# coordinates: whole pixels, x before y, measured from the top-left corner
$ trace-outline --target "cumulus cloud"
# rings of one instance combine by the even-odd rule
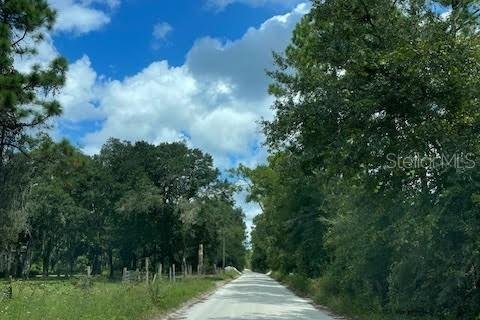
[[[90,60],[86,55],[69,66],[68,72],[66,76],[66,82],[61,94],[57,97],[63,108],[63,119],[70,121],[79,122],[87,120],[98,120],[103,118],[104,116],[101,110],[96,107],[97,99],[96,94],[97,96],[97,73],[92,69]]]
[[[216,164],[224,168],[231,166],[236,159],[247,159],[251,157],[256,145],[260,143],[257,125],[258,113],[245,110],[233,103],[227,104],[215,104],[214,94],[208,90],[217,91],[220,95],[224,93],[222,88],[214,90],[195,79],[186,67],[170,67],[166,61],[153,63],[137,75],[120,81],[112,81],[101,84],[97,94],[101,115],[105,115],[105,120],[100,130],[87,134],[83,140],[86,152],[97,153],[104,142],[110,137],[115,137],[135,141],[142,139],[155,143],[185,140],[190,146],[199,147],[215,156]],[[83,108],[88,104],[83,103]]]
[[[61,32],[71,32],[75,34],[80,34],[87,33],[102,27],[110,22],[109,12],[120,4],[119,0],[49,0],[50,4],[58,11],[57,20],[55,26],[55,30]]]
[[[99,109],[95,106],[97,98],[98,83],[97,74],[91,67],[91,63],[88,57],[84,56],[69,66],[66,76],[66,82],[60,93],[55,97],[62,104],[63,110],[62,120],[77,122],[88,120],[96,120],[100,119],[104,116]],[[27,73],[31,71],[34,65],[39,65],[44,68],[48,66],[59,54],[53,43],[49,34],[45,34],[46,39],[36,45],[37,55],[19,55],[15,57],[14,64],[16,69],[22,72]],[[32,40],[26,39],[27,44]]]
[[[258,115],[252,112],[235,110],[235,108],[229,107],[220,107],[197,117],[192,123],[190,131],[191,131],[192,141],[193,145],[201,145],[206,149],[215,154],[230,154],[242,157],[249,156],[251,152],[251,143],[256,143],[257,131],[257,125]]]
[[[269,81],[265,74],[266,69],[272,69],[272,52],[282,52],[291,39],[293,29],[300,19],[308,11],[309,5],[301,4],[288,14],[274,17],[266,21],[258,28],[251,28],[239,39],[235,41],[222,42],[217,39],[207,37],[197,41],[187,56],[187,65],[196,78],[209,82],[221,80],[227,83],[232,83],[232,89],[237,97],[241,97],[255,101],[265,96]]]
[[[273,99],[267,95],[268,78],[263,70],[272,68],[271,52],[284,50],[290,39],[291,31],[308,9],[307,5],[301,5],[288,14],[271,18],[257,28],[250,28],[239,40],[224,42],[210,37],[198,40],[188,54],[184,65],[177,67],[170,66],[167,61],[154,62],[135,75],[121,80],[99,80],[86,56],[73,64],[69,73],[65,92],[60,96],[65,106],[65,115],[70,121],[90,119],[102,119],[102,125],[96,130],[87,133],[81,141],[86,152],[97,153],[108,138],[113,137],[134,141],[143,140],[155,143],[185,140],[189,145],[200,148],[214,156],[216,164],[222,168],[234,166],[241,162],[252,166],[264,160],[266,153],[261,146],[263,139],[257,122],[262,118],[272,117],[270,108]]]
[[[240,3],[251,6],[256,7],[264,6],[269,4],[274,5],[281,5],[285,7],[291,7],[296,5],[300,3],[305,0],[206,0],[207,7],[220,11],[224,9],[230,5],[236,3]]]
[[[192,98],[198,93],[198,87],[196,81],[190,76],[185,68],[171,68],[166,61],[153,63],[138,74],[122,81],[115,80],[105,83],[99,91],[99,105],[107,117],[100,131],[89,133],[84,139],[87,152],[97,152],[108,137],[116,137],[135,141],[142,139],[152,142],[171,141],[180,140],[184,138],[182,131],[187,129],[187,124],[191,122],[191,118],[195,113],[195,104]]]

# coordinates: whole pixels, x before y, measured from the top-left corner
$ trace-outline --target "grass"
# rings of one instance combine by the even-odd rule
[[[91,286],[86,286],[77,280],[19,281],[13,283],[13,299],[0,301],[0,319],[5,320],[105,320],[134,320],[149,319],[156,315],[166,312],[179,306],[185,302],[215,287],[216,283],[221,280],[230,279],[232,275],[223,275],[211,277],[198,277],[183,279],[174,283],[162,281],[148,287],[144,284],[127,285],[123,284],[103,281],[94,281]],[[0,282],[0,294],[3,286]]]

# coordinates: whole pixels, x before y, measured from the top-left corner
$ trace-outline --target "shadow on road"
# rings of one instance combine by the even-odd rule
[[[225,294],[218,298],[224,300],[227,305],[234,304],[240,309],[242,304],[248,305],[261,304],[262,306],[269,305],[276,307],[285,306],[289,307],[283,309],[279,308],[279,313],[275,314],[268,314],[251,312],[247,315],[233,318],[231,317],[212,317],[209,319],[224,320],[230,320],[234,319],[243,320],[262,320],[266,319],[291,320],[295,319],[304,320],[322,320],[331,319],[321,314],[309,304],[305,303],[304,299],[300,298],[293,294],[286,288],[270,278],[258,277],[239,278],[234,287],[227,288]]]

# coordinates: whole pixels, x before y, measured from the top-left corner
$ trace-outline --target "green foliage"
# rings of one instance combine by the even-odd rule
[[[83,275],[75,279],[71,282],[75,285],[76,288],[83,290],[89,290],[93,288],[94,283],[91,278],[85,275],[84,277]]]
[[[305,276],[304,275],[296,274],[292,274],[282,279],[288,286],[292,288],[298,293],[302,295],[308,295],[311,291],[311,287],[310,289],[311,284],[311,280]]]
[[[35,56],[36,52],[35,47],[43,40],[45,31],[52,28],[55,18],[55,12],[50,8],[45,0],[6,0],[0,2],[0,14],[2,18],[0,22],[0,222],[0,246],[1,250],[10,245],[20,231],[25,227],[26,215],[23,205],[23,195],[28,187],[24,185],[25,170],[33,169],[26,164],[22,165],[24,171],[19,171],[19,166],[10,162],[18,160],[18,151],[26,153],[35,140],[29,135],[47,124],[48,119],[61,114],[61,106],[52,98],[57,90],[63,86],[68,63],[62,58],[56,58],[47,66],[34,65],[28,73],[17,69],[13,61],[20,56],[25,57]]]
[[[223,279],[228,280],[235,279],[239,277],[239,273],[234,270],[226,270],[221,274],[222,278]]]
[[[277,68],[269,73],[273,80],[270,91],[276,98],[274,120],[263,123],[271,153],[268,164],[254,169],[240,168],[239,172],[251,182],[249,200],[259,202],[264,213],[256,219],[252,239],[254,268],[321,278],[322,297],[338,297],[338,301],[328,301],[332,305],[354,300],[356,312],[363,307],[384,314],[392,313],[434,317],[438,319],[476,319],[480,313],[478,202],[480,138],[477,128],[480,123],[479,100],[480,67],[478,1],[428,1],[410,0],[394,1],[333,0],[313,2],[312,9],[296,28],[291,44],[283,55],[275,55]],[[419,164],[411,165],[417,159],[427,159]],[[461,162],[449,162],[456,157]],[[304,287],[301,281],[294,286]]]
[[[321,218],[325,213],[321,207],[324,200],[319,197],[312,197],[321,194],[320,185],[316,179],[309,178],[297,166],[297,160],[292,153],[280,153],[270,157],[270,167],[259,167],[254,170],[249,170],[242,173],[251,181],[252,185],[250,190],[251,200],[257,199],[264,213],[255,219],[255,227],[252,233],[253,252],[252,257],[254,270],[265,270],[269,267],[287,274],[292,272],[315,276],[321,273],[326,259],[324,255],[325,251],[322,240],[326,230],[325,223]]]
[[[164,282],[160,280],[161,281],[156,281],[153,283],[149,284],[147,288],[149,296],[152,302],[153,303],[157,305],[161,303],[161,302],[163,298],[164,300],[168,293],[168,286]]]
[[[226,263],[242,269],[245,262],[245,230],[244,213],[233,205],[233,185],[219,179],[211,157],[196,149],[189,149],[183,143],[163,144],[157,146],[142,142],[134,144],[111,139],[103,148],[99,156],[87,157],[66,141],[56,143],[45,136],[29,154],[28,162],[36,167],[34,171],[27,171],[25,178],[26,191],[22,195],[22,207],[26,220],[17,230],[18,241],[13,243],[18,254],[7,271],[17,276],[28,276],[32,265],[46,276],[53,272],[70,276],[78,273],[85,274],[86,266],[91,266],[94,274],[101,274],[106,264],[111,279],[125,267],[132,270],[145,268],[145,258],[150,258],[152,268],[161,263],[165,268],[175,263],[180,273],[181,266],[191,265],[195,270],[198,263],[198,249],[201,243],[204,247],[206,271],[213,272],[213,265],[222,266],[224,247]],[[24,166],[24,157],[20,155],[11,164],[19,163],[20,168]],[[0,254],[0,269],[5,260]]]

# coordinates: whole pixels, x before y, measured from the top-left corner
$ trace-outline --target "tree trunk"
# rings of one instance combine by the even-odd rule
[[[109,273],[109,278],[112,279],[114,278],[114,273],[113,256],[113,251],[114,250],[110,249],[108,251],[108,257]]]
[[[42,272],[43,270],[43,277],[48,277],[49,273],[50,259],[50,255],[45,253],[44,253],[42,257],[43,267]]]
[[[8,277],[13,275],[12,272],[13,260],[14,260],[12,251],[13,251],[11,246],[8,246],[7,257],[7,265],[6,272]]]
[[[24,279],[28,279],[29,277],[33,252],[32,251],[32,244],[30,239],[27,243],[26,247],[25,258],[23,262],[22,272],[22,276]]]
[[[75,259],[71,258],[69,262],[69,275],[67,276],[72,277],[74,275]]]
[[[201,244],[199,245],[198,258],[198,272],[199,274],[203,274],[204,272],[203,268],[204,260],[204,251],[203,244]]]
[[[223,234],[222,245],[222,268],[225,269],[226,265],[226,244],[225,233]]]
[[[50,263],[50,251],[47,247],[46,240],[46,235],[45,230],[42,234],[42,248],[41,253],[43,265],[43,276],[46,277],[48,276],[49,267]]]

